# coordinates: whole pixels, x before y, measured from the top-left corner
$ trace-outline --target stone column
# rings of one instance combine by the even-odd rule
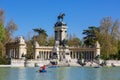
[[[75,60],[77,56],[76,55],[76,50],[75,53]]]
[[[14,58],[16,58],[16,55],[15,48],[13,48]]]
[[[95,45],[96,45],[96,55],[100,55],[100,45],[98,41],[97,41]]]
[[[48,53],[48,59],[50,59],[50,50]]]
[[[39,57],[39,50],[36,50],[40,47],[39,46],[38,42],[35,42],[34,45],[34,51],[35,55],[34,53],[34,57],[36,60],[38,55]]]
[[[17,58],[17,52],[15,47],[15,58]]]
[[[18,40],[19,40],[19,58],[21,58],[22,54],[26,55],[27,50],[26,49],[26,44],[22,36],[20,36]]]

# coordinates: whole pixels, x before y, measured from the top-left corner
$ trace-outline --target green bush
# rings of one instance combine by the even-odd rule
[[[0,57],[0,64],[8,64],[8,60],[4,58]]]

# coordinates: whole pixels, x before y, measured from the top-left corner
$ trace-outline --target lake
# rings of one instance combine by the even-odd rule
[[[51,68],[47,68],[47,72],[45,73],[40,73],[38,72],[39,68],[38,67],[30,68],[26,68],[22,67],[24,68],[0,68],[0,80],[120,80],[120,67],[108,67],[110,68],[106,67],[99,68],[85,67],[67,67]]]

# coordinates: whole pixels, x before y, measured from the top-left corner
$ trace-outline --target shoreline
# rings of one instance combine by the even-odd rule
[[[106,65],[101,66],[100,64],[93,62],[85,62],[85,66],[84,64],[83,66],[76,62],[64,63],[60,63],[57,65],[55,65],[56,66],[63,67],[105,67],[103,66],[109,67],[113,67],[120,66],[120,60],[106,60]],[[0,67],[38,67],[44,65],[50,66],[55,66],[48,64],[48,60],[47,62],[43,61],[39,62],[35,61],[37,62],[30,62],[25,65],[22,61],[22,63],[20,62],[15,62],[13,63],[8,65],[7,63],[7,65],[1,64]],[[37,65],[38,66],[35,65],[36,63]],[[20,65],[20,63],[21,63],[21,64]]]
[[[103,68],[108,67],[109,68],[114,66],[100,66],[101,67],[93,66],[56,66],[59,67],[77,67],[82,68],[83,67],[88,68],[86,67],[91,68]],[[16,66],[6,65],[0,65],[0,68],[36,68],[34,67],[26,67],[18,66],[20,67]],[[52,66],[47,66],[49,68]],[[120,67],[120,66],[115,66],[116,67]],[[53,66],[53,68],[54,68],[54,67]]]
[[[119,67],[120,65],[120,60],[108,60],[107,62],[106,60],[106,65],[102,66],[100,64],[94,63],[92,61],[92,65],[91,62],[88,62],[84,65],[83,66],[77,63],[71,63],[67,64],[69,63],[64,64],[52,65],[43,64],[36,66],[24,66],[16,65],[18,66],[14,65],[9,64],[11,65],[0,65],[0,69],[2,67],[40,67],[42,65],[47,65],[47,67],[53,66],[64,67]]]
[[[0,65],[0,69],[2,67],[13,67],[10,65]]]

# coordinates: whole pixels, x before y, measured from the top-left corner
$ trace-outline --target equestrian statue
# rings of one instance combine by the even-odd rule
[[[63,21],[63,19],[65,15],[65,13],[60,13],[58,17],[58,21]]]

